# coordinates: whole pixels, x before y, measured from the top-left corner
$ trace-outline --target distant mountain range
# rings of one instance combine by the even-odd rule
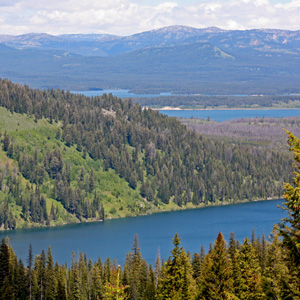
[[[136,34],[129,36],[119,36],[104,34],[68,34],[55,36],[43,33],[33,33],[16,36],[8,35],[0,35],[0,43],[18,49],[57,50],[67,51],[86,56],[107,56],[126,53],[150,47],[156,47],[175,46],[185,44],[192,44],[197,42],[210,43],[222,48],[230,50],[249,49],[265,52],[272,51],[288,53],[299,53],[300,49],[300,31],[276,30],[268,29],[239,31],[223,30],[216,27],[212,27],[201,29],[194,28],[186,26],[172,26]]]
[[[300,93],[300,31],[293,31],[269,29],[237,31],[225,30],[214,27],[200,29],[184,26],[171,26],[128,36],[119,36],[100,34],[74,34],[54,36],[47,34],[38,34],[34,33],[17,36],[5,35],[0,35],[0,76],[4,77],[39,88],[56,87],[75,90],[98,88],[126,88],[141,93],[166,91],[171,92],[213,94],[273,94]]]

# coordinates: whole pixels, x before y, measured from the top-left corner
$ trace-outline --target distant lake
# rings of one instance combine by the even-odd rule
[[[70,91],[73,93],[84,94],[82,95],[89,96],[101,96],[104,94],[110,94],[110,93],[117,97],[122,98],[133,98],[138,97],[149,98],[165,96],[202,96],[209,97],[213,96],[214,97],[251,97],[251,95],[212,95],[190,94],[176,94],[168,92],[164,92],[155,94],[136,94],[127,89],[94,89],[96,90],[84,91]]]
[[[75,91],[71,93],[73,93],[82,94],[86,96],[92,97],[93,96],[101,96],[104,94],[113,94],[113,96],[120,98],[129,98],[142,97],[149,98],[165,96],[170,96],[173,94],[169,93],[149,94],[137,94],[133,93],[126,89],[103,89],[105,90],[101,90],[81,91]]]
[[[300,109],[271,109],[273,110],[265,109],[251,110],[237,109],[232,110],[160,110],[161,113],[172,117],[189,118],[198,118],[205,119],[209,118],[218,122],[235,119],[248,118],[254,118],[271,117],[275,118],[286,117],[300,116]],[[103,90],[79,91],[72,92],[75,93],[82,94],[86,96],[101,96],[104,94],[109,94],[111,93],[115,96],[121,98],[127,98],[144,97],[149,98],[165,96],[175,96],[175,94],[168,93],[152,94],[135,94],[126,89],[107,89]],[[231,95],[241,97],[246,95]]]
[[[35,229],[0,232],[0,239],[9,236],[12,245],[17,255],[25,262],[28,254],[29,243],[32,244],[34,254],[39,254],[43,248],[45,252],[50,244],[54,257],[59,263],[70,262],[72,250],[78,255],[80,251],[86,253],[88,258],[95,260],[100,256],[103,261],[108,255],[111,259],[116,258],[122,265],[127,252],[131,251],[134,234],[138,233],[142,255],[149,263],[154,264],[155,258],[159,248],[163,259],[167,259],[173,246],[172,239],[177,232],[184,247],[192,253],[199,252],[202,244],[208,251],[209,243],[213,243],[221,230],[228,242],[230,232],[234,232],[237,239],[242,242],[245,237],[251,238],[253,228],[255,228],[256,234],[261,236],[263,230],[267,237],[270,233],[274,223],[278,223],[287,214],[276,206],[281,205],[284,200],[272,200],[238,204],[223,206],[181,211],[162,213],[152,215],[112,220],[97,223],[77,224],[51,228]]]
[[[189,118],[198,118],[205,119],[210,118],[210,120],[214,120],[218,122],[235,119],[250,118],[254,118],[271,117],[273,118],[288,117],[300,116],[300,109],[283,109],[261,110],[248,110],[239,109],[235,110],[160,110],[161,113],[172,117]]]

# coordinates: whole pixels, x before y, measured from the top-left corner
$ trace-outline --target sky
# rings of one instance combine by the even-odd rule
[[[35,32],[40,33],[45,32],[53,35],[76,33],[103,33],[127,36],[136,33],[173,25],[184,25],[199,28],[214,26],[224,29],[236,29],[241,30],[259,28],[272,28],[279,29],[300,30],[300,0],[178,0],[169,1],[151,0],[37,0],[0,0],[0,34],[6,34],[17,35]]]

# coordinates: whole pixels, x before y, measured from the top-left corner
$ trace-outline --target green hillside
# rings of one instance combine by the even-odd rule
[[[57,131],[62,125],[58,123],[50,124],[44,119],[36,122],[28,116],[10,112],[4,108],[0,108],[1,119],[0,124],[3,146],[0,151],[0,163],[1,185],[0,196],[1,210],[0,214],[1,228],[16,228],[36,226],[37,224],[50,225],[57,225],[67,223],[73,223],[81,221],[96,221],[108,218],[131,216],[148,213],[150,211],[155,211],[154,207],[140,196],[138,192],[130,188],[125,180],[120,178],[112,169],[104,171],[101,160],[96,162],[75,147],[66,147],[64,143],[56,137]],[[61,197],[66,197],[61,190],[61,180],[54,173],[54,164],[55,154],[60,153],[63,164],[63,170],[62,175],[67,177],[70,183],[73,204],[77,209],[68,209],[61,203]],[[51,174],[44,168],[47,155],[53,156]],[[9,137],[10,143],[14,147],[4,148],[6,137]],[[75,202],[80,200],[80,204]]]
[[[52,225],[76,222],[101,220],[112,218],[141,215],[165,210],[189,208],[228,203],[280,197],[283,193],[282,184],[290,178],[291,170],[291,158],[289,153],[267,150],[256,147],[236,144],[230,145],[208,139],[189,130],[175,119],[164,116],[152,110],[144,110],[137,104],[133,105],[131,100],[122,101],[110,95],[101,97],[90,98],[58,90],[42,91],[14,84],[7,80],[1,80],[0,85],[0,150],[0,225],[2,229]]]

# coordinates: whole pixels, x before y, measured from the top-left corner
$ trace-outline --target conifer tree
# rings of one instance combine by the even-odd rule
[[[108,256],[104,263],[103,270],[103,279],[104,283],[110,282],[111,276],[111,260]]]
[[[56,279],[55,275],[53,258],[51,248],[49,245],[48,249],[46,263],[46,279],[47,277],[45,291],[46,299],[52,299],[54,300],[56,295],[56,289],[55,291],[56,285]]]
[[[190,259],[185,252],[183,248],[179,246],[181,241],[176,233],[173,239],[174,248],[171,252],[172,255],[165,264],[163,271],[162,277],[158,286],[157,295],[157,299],[161,300],[182,299],[191,299],[194,297],[194,293],[193,288],[195,285],[192,275],[192,269]]]
[[[266,295],[267,299],[277,299],[281,300],[286,299],[292,299],[294,292],[298,288],[294,285],[290,275],[287,263],[286,263],[289,259],[287,256],[288,254],[282,246],[279,234],[278,228],[275,226],[271,235],[271,240],[267,247],[266,251],[265,270],[264,275],[262,278],[262,287]]]
[[[263,299],[263,292],[261,286],[261,269],[259,263],[259,259],[257,253],[252,245],[247,238],[246,238],[238,254],[237,259],[239,268],[238,273],[239,271],[239,280],[238,284],[235,289],[235,293],[239,299],[244,300],[254,300]]]
[[[78,264],[76,260],[75,259],[75,254],[76,253],[72,252],[72,256],[71,261],[72,259],[71,266],[71,280],[70,295],[70,299],[75,300],[80,300],[82,299],[81,295],[80,282],[80,277],[78,268]]]
[[[8,151],[9,146],[10,142],[10,137],[5,130],[3,141],[3,149],[4,151]]]
[[[103,290],[102,270],[102,266],[96,263],[95,263],[91,271],[92,287],[92,298],[95,299],[101,299],[103,296],[104,291]]]
[[[9,244],[9,240],[7,238],[5,241],[3,238],[0,247],[0,298],[1,300],[5,300],[16,299],[16,291],[14,285],[13,277],[14,277],[13,267],[12,262],[13,264],[14,255],[13,251]]]
[[[28,282],[26,276],[24,265],[22,261],[23,260],[19,260],[18,266],[18,270],[16,278],[17,292],[17,299],[27,299],[28,297]]]
[[[155,263],[154,269],[155,283],[155,288],[157,288],[159,279],[161,278],[162,268],[161,262],[160,249],[158,249],[156,258]]]
[[[201,273],[202,264],[202,260],[200,254],[198,253],[194,253],[192,261],[193,272],[193,276],[195,280],[196,279],[200,277]]]
[[[127,284],[128,283],[131,296],[131,299],[143,299],[146,287],[147,282],[146,282],[148,275],[148,266],[145,260],[143,259],[140,251],[138,235],[134,234],[134,243],[133,241],[132,251],[126,256],[126,260],[124,270],[126,269],[126,275],[128,278]]]
[[[29,247],[29,252],[27,261],[28,265],[27,267],[28,271],[27,274],[28,272],[29,289],[29,298],[30,300],[33,299],[33,269],[32,271],[33,263],[33,256],[31,243]]]
[[[155,298],[156,292],[155,279],[155,275],[154,270],[153,270],[151,265],[150,264],[149,270],[149,274],[148,279],[146,283],[146,286],[144,298],[150,300],[154,300]]]
[[[226,244],[222,233],[219,233],[214,245],[209,254],[207,254],[204,260],[204,267],[200,284],[200,292],[197,299],[213,300],[217,300],[234,299],[233,290],[232,270],[230,260],[226,248]]]
[[[300,140],[296,137],[290,132],[286,131],[288,135],[288,143],[290,147],[290,151],[294,152],[294,159],[296,163],[297,171],[294,172],[295,176],[293,182],[293,184],[287,183],[284,186],[285,190],[284,197],[285,198],[284,209],[288,211],[288,216],[283,221],[280,226],[280,233],[283,237],[283,242],[285,246],[288,250],[295,266],[298,270],[298,275],[300,278]]]
[[[231,232],[230,235],[229,242],[228,253],[231,259],[231,261],[234,257],[236,253],[237,248],[236,245],[235,236],[233,232]]]
[[[57,287],[56,291],[55,300],[67,300],[66,285],[64,273],[64,268],[60,268],[57,275]]]
[[[292,183],[285,183],[284,185],[285,191],[284,196],[285,200],[283,209],[288,212],[288,216],[282,220],[282,221],[279,225],[279,232],[283,239],[282,243],[284,247],[288,252],[289,259],[288,260],[288,266],[292,284],[293,288],[289,293],[295,297],[300,297],[300,188],[300,142],[299,138],[295,137],[291,132],[287,131],[286,132],[288,135],[288,143],[290,147],[290,151],[293,152],[296,170],[294,173],[295,176]],[[288,284],[286,289],[289,290]]]
[[[45,293],[47,281],[46,283],[46,257],[45,252],[46,251],[42,250],[41,255],[37,255],[35,259],[35,267],[34,265],[35,272],[38,282],[38,298],[42,300],[43,299],[45,298]]]

